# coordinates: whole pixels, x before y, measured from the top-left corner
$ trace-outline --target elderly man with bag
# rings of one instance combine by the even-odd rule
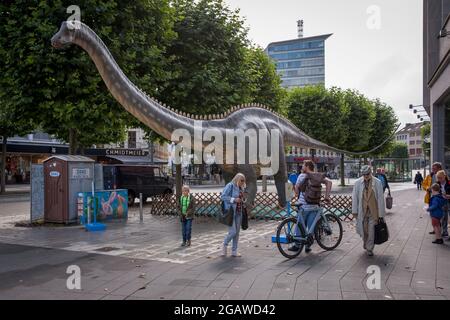
[[[375,227],[385,215],[385,202],[382,182],[372,175],[372,168],[369,166],[363,166],[362,171],[362,177],[358,179],[355,183],[352,196],[352,209],[353,215],[356,219],[356,224],[357,232],[363,239],[363,246],[369,256],[374,256],[373,252],[375,244]]]

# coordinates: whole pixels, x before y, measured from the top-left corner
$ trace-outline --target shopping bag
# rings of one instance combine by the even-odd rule
[[[378,221],[378,223],[375,227],[375,237],[374,242],[376,245],[380,245],[388,241],[389,237],[389,233],[387,225],[384,219],[382,218],[381,217]]]
[[[391,208],[392,210],[393,204],[393,197],[391,195],[390,190],[386,198],[386,208],[390,210]]]

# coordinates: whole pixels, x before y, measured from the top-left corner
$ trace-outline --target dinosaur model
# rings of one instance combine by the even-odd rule
[[[71,44],[78,45],[87,52],[97,68],[108,89],[116,100],[130,113],[151,129],[167,139],[173,141],[172,135],[175,130],[185,130],[194,136],[194,124],[201,122],[201,134],[212,129],[217,130],[225,136],[226,130],[249,129],[273,131],[277,129],[280,134],[277,143],[278,152],[271,152],[272,159],[276,155],[279,169],[273,174],[280,204],[283,208],[286,202],[285,185],[287,181],[287,173],[285,157],[285,145],[324,149],[347,154],[364,154],[374,151],[390,139],[389,138],[381,145],[369,151],[358,153],[347,152],[327,145],[308,136],[287,119],[264,106],[259,104],[249,104],[233,107],[227,112],[220,115],[196,116],[177,111],[150,97],[130,81],[117,64],[107,47],[94,31],[82,22],[72,22],[64,21],[59,30],[51,39],[52,46],[59,49]],[[253,204],[257,190],[257,178],[266,164],[246,162],[238,163],[217,164],[221,167],[226,182],[229,182],[236,173],[241,172],[246,176],[248,199],[247,204]],[[223,154],[244,152],[247,160],[251,154],[249,142],[243,150],[239,150],[234,146],[234,150],[224,148]],[[199,148],[204,148],[207,142],[202,142]]]

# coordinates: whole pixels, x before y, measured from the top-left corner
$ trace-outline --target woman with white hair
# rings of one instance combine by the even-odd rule
[[[228,211],[231,206],[234,212],[233,223],[231,227],[229,227],[228,233],[224,240],[223,247],[222,256],[226,256],[228,244],[232,241],[232,257],[240,257],[241,255],[237,252],[238,246],[239,236],[241,225],[242,219],[242,215],[244,203],[244,193],[246,177],[242,173],[238,173],[231,182],[226,185],[222,193],[221,198],[224,204],[224,209]]]

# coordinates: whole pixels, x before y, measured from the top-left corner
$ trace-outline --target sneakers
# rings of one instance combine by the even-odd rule
[[[300,248],[296,245],[291,246],[289,249],[288,247],[288,251],[296,252],[299,251]]]
[[[309,247],[305,247],[305,252],[307,253],[309,253],[313,250]]]
[[[443,239],[438,239],[432,242],[434,244],[443,244],[444,243]]]
[[[368,250],[367,253],[367,254],[369,257],[373,257],[374,255],[373,251],[372,250]]]
[[[191,240],[188,240],[186,244],[187,247],[190,247],[191,245]]]
[[[241,257],[241,254],[235,251],[232,252],[232,257]]]
[[[181,245],[181,247],[185,247],[186,246],[186,242],[183,241]]]
[[[434,235],[435,233],[436,232],[433,231],[429,232],[430,235]]]
[[[222,257],[226,257],[227,255],[227,247],[225,246],[224,245],[222,251],[221,255]]]

